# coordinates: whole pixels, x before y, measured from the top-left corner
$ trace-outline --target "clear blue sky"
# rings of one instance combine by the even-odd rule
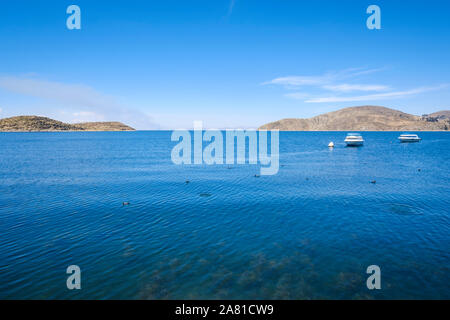
[[[28,114],[44,115],[64,121],[119,120],[142,129],[191,128],[193,120],[203,120],[206,127],[257,127],[267,122],[289,117],[307,117],[349,106],[372,104],[385,106],[420,115],[450,108],[450,1],[319,1],[241,0],[87,1],[83,0],[31,1],[16,0],[0,2],[0,117]],[[82,30],[67,30],[66,25],[66,7],[76,3],[81,9]],[[374,3],[381,8],[381,30],[369,30],[366,26],[366,8]]]

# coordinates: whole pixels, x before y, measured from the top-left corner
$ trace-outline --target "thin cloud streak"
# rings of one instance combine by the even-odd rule
[[[332,80],[332,76],[330,75],[325,75],[323,76],[292,76],[282,77],[276,78],[270,81],[263,83],[263,85],[272,84],[288,86],[292,86],[321,85],[328,83]]]
[[[271,84],[278,85],[282,85],[288,87],[311,86],[321,86],[330,85],[340,80],[358,77],[358,76],[376,72],[383,70],[382,68],[376,69],[355,68],[351,68],[336,72],[329,72],[322,75],[316,76],[293,76],[279,77],[266,82],[262,83],[262,85],[267,85]]]
[[[389,86],[381,85],[371,85],[351,84],[342,84],[338,85],[327,85],[323,86],[324,89],[337,92],[343,92],[362,91],[385,91],[390,89],[390,87]]]
[[[320,103],[343,102],[349,102],[368,101],[388,99],[393,99],[402,98],[408,96],[442,89],[443,88],[448,87],[448,83],[443,85],[441,85],[434,87],[425,87],[417,88],[405,91],[400,91],[368,95],[347,97],[325,97],[315,98],[309,99],[304,102],[308,103]]]
[[[353,72],[352,76],[357,77],[358,76],[370,74],[383,71],[389,68],[385,67],[381,67],[383,68],[366,69],[364,68],[356,68],[354,74]],[[357,71],[360,70],[362,71]]]
[[[294,93],[285,94],[286,97],[288,97],[296,99],[305,99],[309,97],[310,97],[310,95],[306,93],[298,92]]]
[[[236,2],[236,0],[231,0],[230,3],[229,7],[228,14],[227,16],[231,16],[232,13]]]

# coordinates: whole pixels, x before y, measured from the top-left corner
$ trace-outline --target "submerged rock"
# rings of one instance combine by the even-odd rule
[[[200,195],[198,196],[203,197],[209,197],[212,195],[209,193],[200,193]]]
[[[421,215],[423,214],[422,209],[418,208],[420,207],[404,204],[392,203],[391,205],[390,203],[388,210],[392,213],[399,215],[412,216],[417,215]]]

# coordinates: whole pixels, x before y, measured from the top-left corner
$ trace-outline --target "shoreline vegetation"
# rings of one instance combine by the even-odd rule
[[[0,119],[0,132],[53,132],[88,131],[135,131],[135,129],[120,122],[90,122],[70,124],[44,117],[38,116],[17,116],[15,117]]]
[[[379,106],[359,106],[355,107],[344,108],[336,111],[323,114],[310,118],[291,118],[283,119],[263,125],[257,130],[302,131],[400,131],[450,131],[450,110],[445,110],[426,115],[418,116],[402,112],[397,110]],[[74,132],[83,131],[87,132],[92,131],[136,131],[135,129],[120,122],[94,122],[76,123],[70,124],[40,116],[17,116],[13,117],[0,119],[0,132]]]

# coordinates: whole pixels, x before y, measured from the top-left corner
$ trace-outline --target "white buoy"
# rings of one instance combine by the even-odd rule
[[[332,142],[331,141],[328,145],[328,147],[333,148],[334,147],[334,143]]]

